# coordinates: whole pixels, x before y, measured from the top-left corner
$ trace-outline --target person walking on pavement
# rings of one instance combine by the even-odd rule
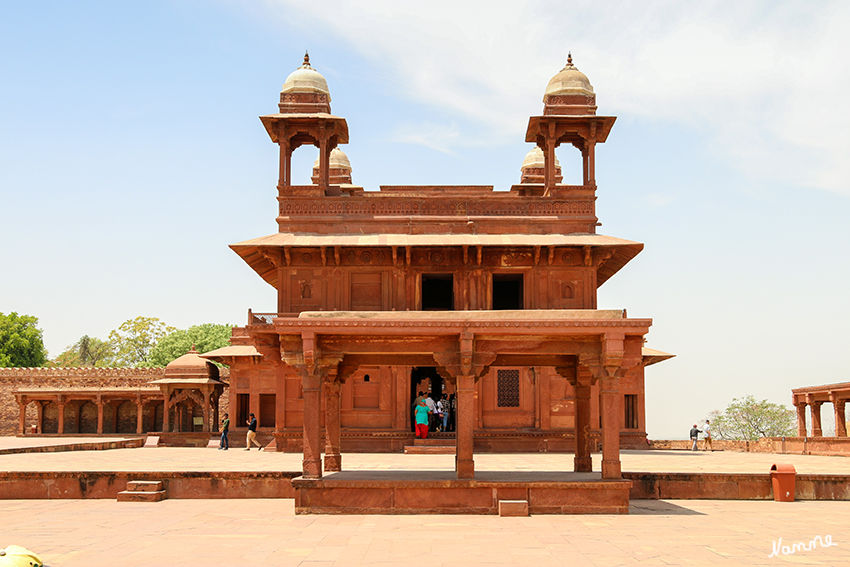
[[[221,422],[221,433],[220,450],[228,450],[229,446],[228,436],[229,430],[230,421],[227,413],[225,413]]]
[[[713,452],[712,440],[709,420],[706,420],[703,431],[704,435],[704,451],[709,450]]]
[[[248,425],[248,429],[246,441],[247,446],[245,450],[248,451],[250,450],[252,442],[256,444],[260,452],[262,450],[262,446],[256,439],[257,420],[254,414],[250,412],[249,418],[246,422]]]
[[[698,451],[698,435],[702,431],[698,429],[695,423],[690,431],[690,438],[692,442],[692,451]]]

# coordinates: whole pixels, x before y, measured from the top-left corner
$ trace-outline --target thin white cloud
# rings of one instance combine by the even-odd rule
[[[705,131],[716,150],[753,181],[788,183],[850,193],[850,116],[844,104],[850,86],[850,65],[845,55],[850,49],[850,3],[748,2],[685,3],[669,1],[634,3],[493,0],[486,2],[431,1],[414,4],[385,0],[352,3],[341,0],[309,3],[292,0],[270,1],[271,12],[290,19],[294,14],[349,43],[353,49],[379,66],[401,97],[436,106],[478,126],[475,135],[497,142],[522,135],[528,115],[540,113],[546,81],[563,66],[567,50],[572,49],[577,66],[590,77],[597,93],[600,112],[673,122]],[[443,152],[464,142],[463,132],[435,143]]]
[[[391,140],[400,143],[412,144],[424,146],[437,151],[452,155],[457,154],[451,148],[453,142],[459,138],[460,132],[455,124],[448,125],[427,123],[425,124],[406,124],[399,127],[391,136]]]

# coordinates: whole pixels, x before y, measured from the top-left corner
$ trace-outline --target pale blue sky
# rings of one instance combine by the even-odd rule
[[[518,181],[528,116],[540,114],[546,82],[563,67],[568,49],[595,87],[600,114],[617,115],[617,123],[597,159],[599,233],[645,242],[647,248],[599,291],[600,308],[627,308],[630,316],[654,318],[648,346],[678,354],[677,358],[647,370],[648,431],[651,437],[684,437],[691,424],[747,393],[788,404],[792,387],[850,380],[846,367],[849,274],[850,118],[846,101],[850,86],[850,4],[839,2],[444,2],[266,2],[211,1],[87,2],[0,2],[0,311],[37,315],[52,356],[85,334],[103,338],[126,319],[153,315],[178,328],[205,322],[244,324],[248,310],[273,311],[276,295],[226,245],[275,232],[277,153],[256,116],[275,112],[282,83],[309,48],[313,65],[328,79],[334,113],[348,119],[354,182],[372,190],[383,184],[491,184],[501,191]],[[306,181],[315,150],[302,148],[296,155],[295,180]],[[565,147],[558,153],[569,183],[578,177],[578,157]]]

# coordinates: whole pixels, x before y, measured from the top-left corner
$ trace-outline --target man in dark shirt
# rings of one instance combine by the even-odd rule
[[[258,446],[258,450],[262,450],[262,446],[256,439],[257,420],[254,414],[250,412],[249,416],[249,420],[245,422],[248,424],[248,429],[246,442],[247,446],[245,450],[248,451],[250,450],[252,442]]]
[[[695,423],[690,431],[690,438],[692,442],[692,451],[698,451],[698,436],[702,431],[698,429],[697,425]]]
[[[230,421],[227,413],[225,413],[223,418],[221,421],[221,440],[219,449],[228,450],[229,446],[228,437]]]

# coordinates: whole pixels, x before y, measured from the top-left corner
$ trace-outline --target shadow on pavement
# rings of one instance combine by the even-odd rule
[[[630,505],[629,514],[634,515],[706,515],[705,513],[700,512],[675,504],[666,501],[654,500],[631,500]]]

